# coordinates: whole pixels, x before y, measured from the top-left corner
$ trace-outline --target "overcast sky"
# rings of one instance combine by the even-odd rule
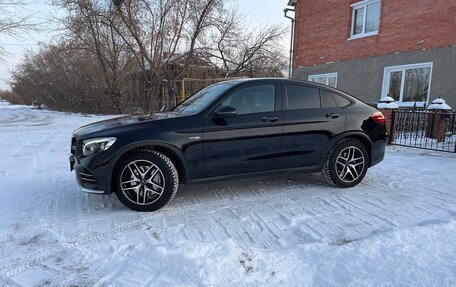
[[[8,51],[9,55],[5,57],[4,61],[0,61],[0,89],[4,89],[8,88],[8,81],[10,80],[11,72],[17,64],[21,62],[24,54],[26,50],[37,49],[37,42],[48,42],[55,33],[50,26],[39,33],[31,33],[27,35],[23,35],[20,39],[13,38],[0,35],[0,45]],[[279,23],[285,26],[290,25],[290,20],[283,17],[283,10],[286,6],[288,0],[234,0],[238,5],[240,12],[244,14],[249,25],[255,27],[262,27],[268,24],[275,24]],[[44,22],[47,16],[57,13],[53,7],[45,4],[35,4],[26,7],[24,13],[34,13],[34,22]],[[289,37],[285,37],[287,39],[284,43],[284,47],[289,46]],[[49,2],[46,0],[35,1],[37,3],[44,2]]]

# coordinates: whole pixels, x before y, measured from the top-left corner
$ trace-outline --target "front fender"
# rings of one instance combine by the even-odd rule
[[[167,143],[162,141],[152,140],[147,140],[145,141],[139,141],[125,146],[116,153],[113,158],[109,167],[108,172],[106,186],[106,191],[110,191],[112,193],[111,185],[113,174],[115,170],[116,166],[120,159],[129,153],[140,148],[160,148],[161,150],[165,150],[173,155],[172,160],[176,160],[180,161],[177,163],[181,168],[180,172],[184,172],[181,176],[184,184],[188,181],[188,169],[185,158],[182,152],[176,147]]]

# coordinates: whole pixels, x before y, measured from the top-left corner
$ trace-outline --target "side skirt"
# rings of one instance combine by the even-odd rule
[[[319,173],[321,170],[321,166],[312,166],[310,167],[274,170],[263,172],[259,172],[243,174],[223,176],[206,178],[192,180],[188,180],[187,184],[190,185],[195,184],[225,181],[243,179],[260,177],[269,176],[273,176],[290,174],[305,173]]]

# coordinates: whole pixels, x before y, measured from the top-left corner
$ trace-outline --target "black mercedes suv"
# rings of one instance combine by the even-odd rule
[[[77,180],[83,191],[100,194],[115,192],[121,202],[130,208],[139,211],[154,211],[166,205],[176,193],[179,183],[190,184],[214,180],[294,172],[320,172],[329,184],[343,188],[357,185],[364,177],[368,168],[382,161],[384,157],[387,137],[384,117],[379,111],[342,91],[315,83],[284,79],[243,79],[218,83],[201,90],[168,112],[116,118],[86,125],[73,132],[70,161],[71,170],[75,169]]]

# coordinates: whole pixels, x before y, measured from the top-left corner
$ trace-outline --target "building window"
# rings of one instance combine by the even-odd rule
[[[428,103],[429,98],[432,74],[432,69],[433,63],[422,63],[420,64],[406,65],[390,67],[386,67],[384,71],[384,78],[382,92],[382,97],[390,96],[401,106],[411,106],[415,105],[419,106],[423,106]]]
[[[351,39],[354,39],[378,34],[380,18],[380,0],[366,0],[352,5],[353,12],[352,13],[352,20]]]
[[[330,86],[336,88],[337,86],[337,73],[329,73],[327,74],[322,74],[314,75],[310,75],[308,78],[309,81],[315,82]]]

